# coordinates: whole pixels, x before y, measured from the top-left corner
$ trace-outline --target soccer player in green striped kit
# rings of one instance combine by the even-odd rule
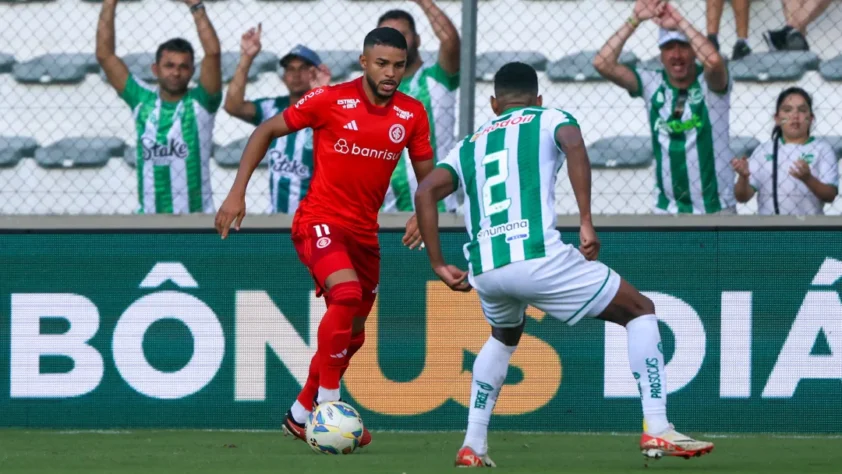
[[[495,75],[491,105],[497,117],[460,142],[419,185],[415,198],[418,225],[434,271],[453,291],[477,290],[485,317],[493,330],[474,362],[467,434],[455,461],[458,467],[494,467],[488,455],[487,435],[491,414],[504,382],[510,360],[522,335],[528,304],[572,326],[584,318],[595,318],[625,326],[628,334],[628,359],[640,391],[644,418],[644,431],[640,441],[641,452],[648,457],[674,456],[693,457],[711,452],[714,444],[695,440],[677,432],[667,419],[665,363],[654,303],[596,258],[601,247],[591,220],[591,175],[588,157],[576,118],[562,110],[542,107],[536,71],[529,65],[515,62],[503,66]],[[439,237],[437,202],[460,188],[465,196],[465,219],[470,240],[463,249],[470,269],[466,273],[444,261]],[[556,228],[555,195],[556,175],[567,158],[568,174],[578,204],[581,224],[579,249],[562,241]]]
[[[117,0],[103,0],[96,36],[96,57],[109,82],[132,110],[137,134],[137,171],[139,202],[138,213],[214,213],[210,176],[210,162],[215,115],[222,101],[221,56],[220,43],[201,0],[184,0],[193,16],[204,53],[197,87],[190,88],[189,83],[194,73],[194,51],[190,43],[180,38],[170,39],[159,46],[151,69],[158,79],[158,87],[153,87],[131,74],[127,66],[115,52],[115,16]]]

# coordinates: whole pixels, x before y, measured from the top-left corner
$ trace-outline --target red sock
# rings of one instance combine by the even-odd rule
[[[330,299],[327,311],[320,324],[318,332],[318,349],[321,367],[319,377],[319,386],[329,390],[338,390],[343,366],[347,366],[347,363],[353,320],[360,306],[362,293],[360,284],[356,281],[338,283],[330,288],[326,296]]]
[[[352,336],[348,349],[347,359],[346,357],[345,363],[341,370],[340,375],[340,379],[344,374],[349,366],[351,358],[354,356],[363,345],[365,340],[365,332],[363,331],[358,334]]]
[[[310,410],[313,404],[313,401],[317,394],[319,383],[319,373],[321,366],[318,350],[313,356],[310,363],[307,381],[298,395],[297,400],[302,405],[309,410]]]

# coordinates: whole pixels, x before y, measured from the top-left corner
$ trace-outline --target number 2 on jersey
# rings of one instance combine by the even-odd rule
[[[505,192],[504,190],[503,198],[495,202],[492,193],[492,187],[501,184],[505,186],[505,182],[509,175],[508,163],[509,155],[508,149],[504,149],[484,156],[481,163],[484,167],[486,178],[482,190],[482,197],[484,216],[489,217],[495,214],[506,211],[511,206],[512,200],[505,197]],[[490,166],[493,162],[498,164],[498,173],[492,176],[488,175]]]

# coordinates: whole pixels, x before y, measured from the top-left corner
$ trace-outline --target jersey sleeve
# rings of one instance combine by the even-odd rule
[[[449,172],[453,181],[454,187],[454,191],[460,187],[461,177],[460,179],[461,167],[460,158],[462,143],[460,143],[449,152],[447,156],[436,164],[436,168],[440,168]]]
[[[452,74],[445,71],[437,61],[434,65],[429,68],[429,77],[446,88],[450,92],[454,91],[458,89],[460,77],[458,72]]]
[[[308,92],[293,106],[287,108],[283,113],[283,117],[288,127],[291,131],[297,131],[307,127],[317,129],[324,126],[326,122],[326,113],[329,102],[329,90],[325,87],[319,87]]]
[[[192,89],[192,96],[201,106],[211,114],[216,113],[221,105],[223,97],[221,88],[217,93],[209,94],[200,82],[196,88]]]
[[[251,101],[255,108],[255,114],[251,121],[252,125],[258,125],[270,119],[274,116],[280,113],[289,106],[289,98],[285,96],[284,97],[270,98],[262,98]]]
[[[551,109],[551,119],[549,123],[550,130],[555,144],[558,150],[561,151],[561,144],[557,138],[557,133],[560,128],[566,126],[574,126],[579,128],[578,121],[568,112],[558,109]]]
[[[838,159],[830,145],[826,143],[822,143],[817,159],[818,163],[817,170],[817,179],[825,184],[833,186],[838,188],[839,178],[838,163]]]
[[[654,94],[654,91],[658,86],[659,79],[661,75],[661,71],[654,71],[635,67],[631,69],[637,78],[638,89],[636,93],[629,92],[630,96],[634,98],[642,97],[646,100]]]
[[[138,105],[144,101],[154,99],[157,95],[154,89],[143,81],[137,79],[134,75],[130,74],[127,79],[125,87],[120,97],[133,109]]]
[[[434,154],[431,144],[431,135],[429,123],[426,112],[422,107],[420,112],[415,115],[414,122],[407,146],[409,155],[411,161],[425,161],[433,158]]]

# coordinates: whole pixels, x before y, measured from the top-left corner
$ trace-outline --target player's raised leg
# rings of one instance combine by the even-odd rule
[[[693,439],[678,432],[668,420],[666,404],[667,396],[665,363],[654,303],[623,279],[616,295],[598,318],[623,326],[627,329],[629,365],[638,384],[641,396],[644,419],[644,431],[640,443],[641,451],[646,457],[676,456],[688,458],[710,453],[714,447],[712,443]]]

